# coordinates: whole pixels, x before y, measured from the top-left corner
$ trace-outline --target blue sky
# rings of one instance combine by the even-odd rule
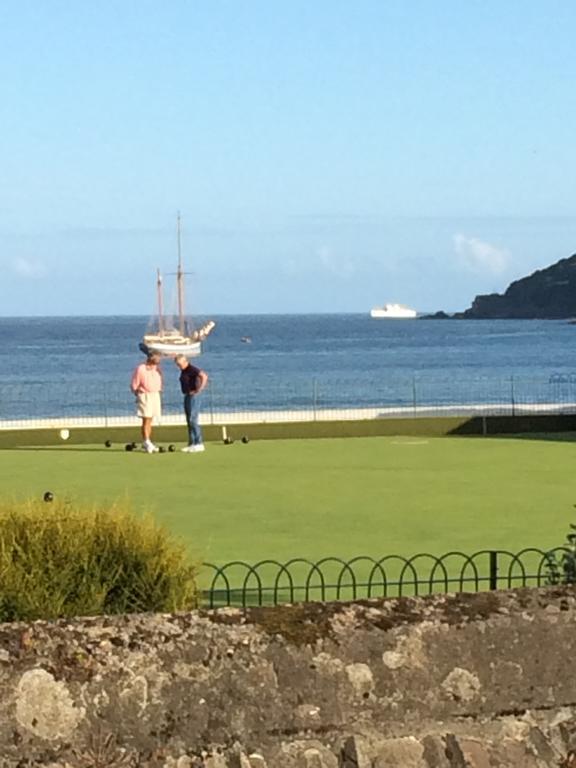
[[[504,290],[510,281],[576,252],[574,133],[576,121],[576,58],[573,45],[576,5],[568,0],[252,0],[100,0],[95,4],[55,0],[4,0],[0,14],[0,314],[147,314],[153,310],[155,268],[173,269],[176,210],[183,212],[185,258],[193,274],[189,288],[193,309],[199,313],[364,311],[387,301],[402,301],[422,311],[465,309],[477,293]]]

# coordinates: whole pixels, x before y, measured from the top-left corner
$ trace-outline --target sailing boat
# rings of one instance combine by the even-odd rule
[[[215,321],[209,321],[197,330],[190,331],[185,318],[184,299],[184,272],[182,262],[181,239],[181,218],[178,212],[177,221],[177,233],[178,263],[176,275],[177,282],[178,324],[175,328],[167,319],[164,312],[163,281],[161,272],[157,269],[157,329],[153,332],[145,335],[140,345],[140,349],[146,353],[153,351],[165,356],[174,356],[181,354],[188,356],[196,356],[201,353],[202,343],[215,327]]]

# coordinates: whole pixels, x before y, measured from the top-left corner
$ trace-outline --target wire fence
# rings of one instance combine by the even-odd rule
[[[557,583],[562,578],[560,564],[566,555],[574,555],[568,547],[560,547],[547,551],[536,548],[526,548],[516,553],[504,550],[484,550],[469,554],[453,551],[440,556],[420,553],[408,558],[397,555],[390,555],[377,559],[361,555],[348,561],[331,556],[318,561],[296,558],[284,563],[274,560],[263,560],[255,564],[236,561],[223,565],[205,564],[203,572],[202,604],[208,608],[261,606],[314,601],[340,601],[387,597],[414,596],[455,592],[473,592],[520,587],[535,587]]]
[[[407,375],[337,382],[318,378],[307,380],[291,375],[287,381],[272,379],[256,379],[248,385],[214,379],[202,396],[202,421],[206,424],[222,424],[273,421],[302,421],[399,417],[549,414],[576,414],[576,374],[553,374],[540,376],[462,377]],[[84,383],[64,380],[53,384],[0,384],[0,427],[41,426],[53,424],[112,426],[134,421],[134,401],[124,382]],[[182,420],[182,400],[176,383],[169,380],[163,395],[163,424]]]

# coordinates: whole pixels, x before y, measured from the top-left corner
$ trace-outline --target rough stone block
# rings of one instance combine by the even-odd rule
[[[316,749],[309,749],[304,752],[304,768],[325,768],[325,764],[323,760],[320,751]]]
[[[446,743],[444,739],[437,735],[428,735],[422,739],[423,753],[424,761],[428,768],[453,768],[453,764],[448,757],[446,749]]]
[[[404,737],[406,738],[389,739],[380,747],[379,752],[373,763],[373,768],[398,768],[400,765],[403,768],[428,768],[424,759],[424,749],[421,743],[413,737]]]
[[[261,754],[257,753],[251,753],[248,757],[250,768],[267,768],[266,762],[264,758]]]
[[[555,767],[559,765],[558,761],[553,759],[549,762],[548,760],[544,761],[539,760],[525,745],[518,742],[507,740],[493,749],[492,756],[492,763],[512,768],[541,768],[551,766]]]
[[[269,768],[321,768],[339,768],[338,758],[332,749],[317,739],[298,740],[282,744],[281,750],[267,757]]]
[[[547,763],[553,764],[555,763],[560,764],[562,759],[565,755],[561,753],[554,747],[552,742],[545,737],[540,728],[536,727],[530,728],[528,742],[536,756],[541,760]]]
[[[366,745],[364,740],[358,737],[350,737],[345,742],[341,749],[340,756],[339,768],[373,768],[373,764],[371,750],[367,749]]]
[[[446,746],[446,756],[448,757],[451,768],[466,768],[466,763],[464,755],[460,746],[458,740],[454,734],[449,733],[443,738]]]
[[[493,768],[490,758],[489,752],[486,745],[478,741],[464,738],[459,738],[458,743],[464,757],[466,768]]]
[[[208,756],[204,758],[205,768],[228,768],[228,763],[226,759],[223,755],[217,753]]]

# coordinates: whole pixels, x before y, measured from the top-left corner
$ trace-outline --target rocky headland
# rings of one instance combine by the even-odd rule
[[[457,319],[565,319],[576,318],[576,253],[548,267],[511,283],[503,294],[496,293],[476,296],[470,308],[460,313],[449,315],[443,312],[427,315],[428,319],[445,319],[449,317]]]

